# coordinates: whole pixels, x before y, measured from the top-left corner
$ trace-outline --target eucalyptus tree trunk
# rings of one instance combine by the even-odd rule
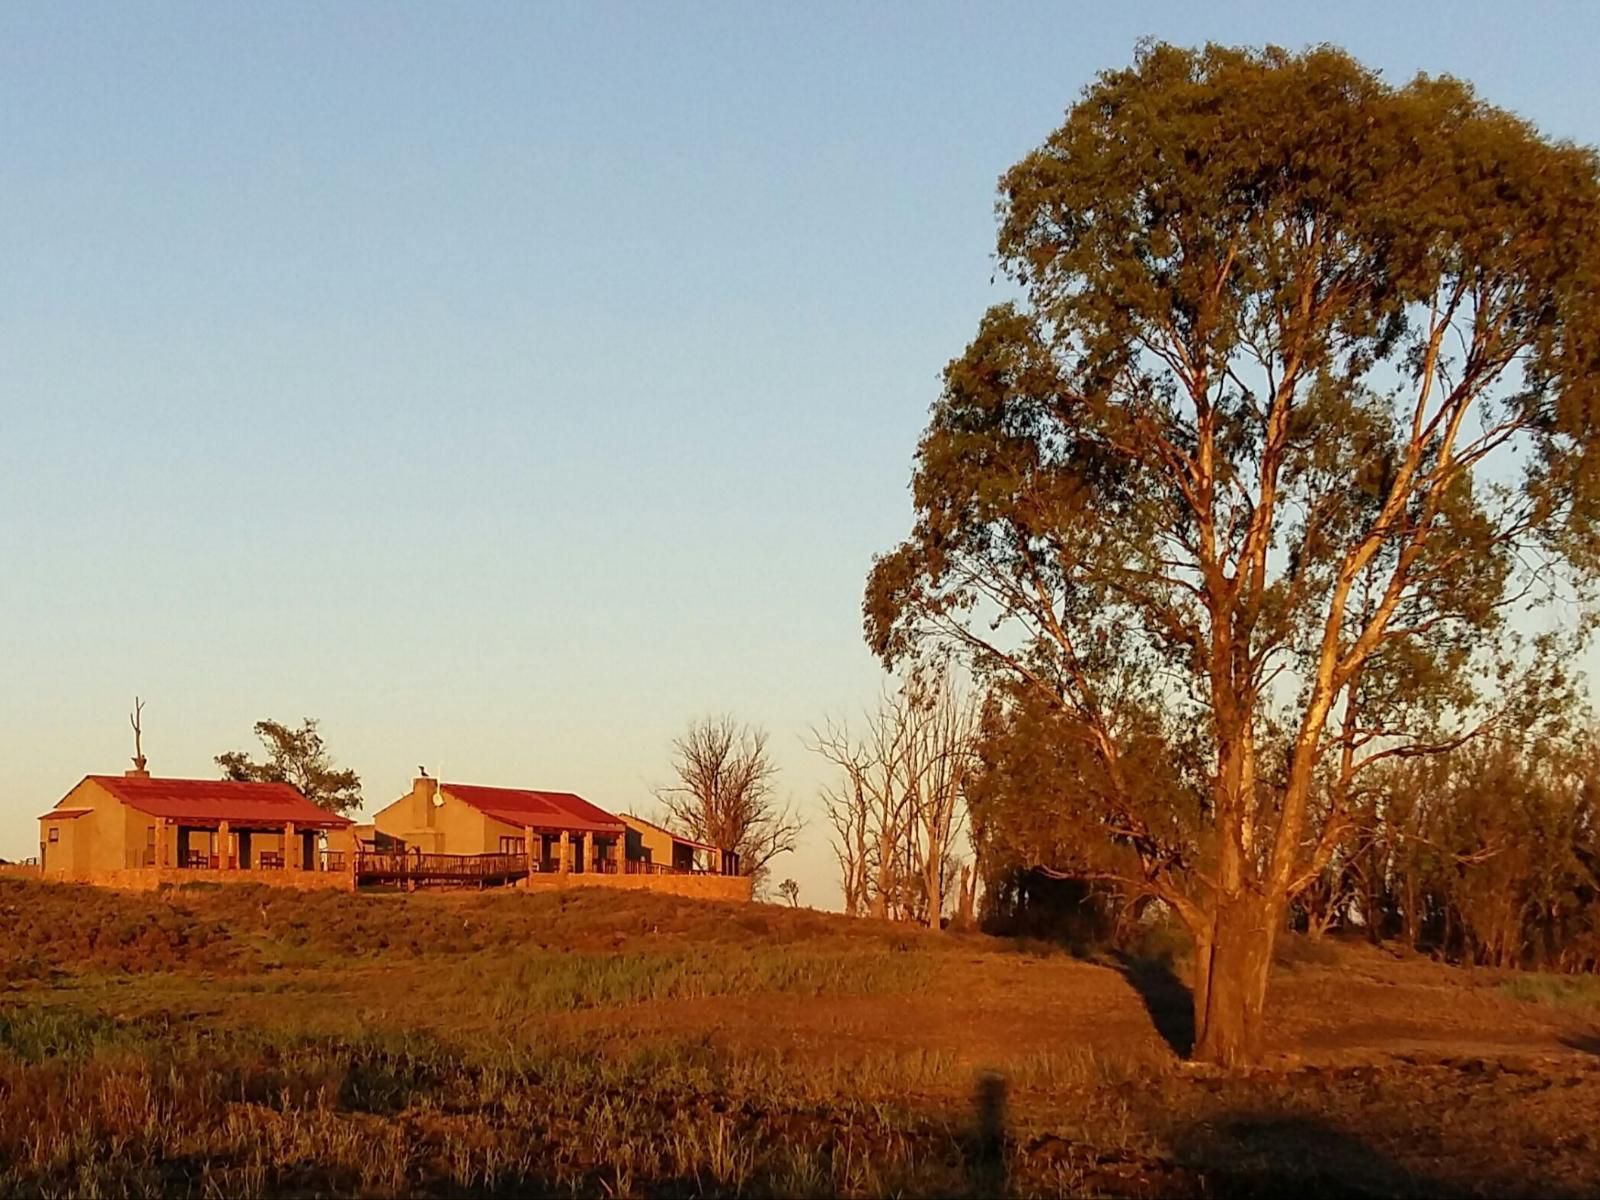
[[[1260,1059],[1263,1041],[1265,1000],[1280,911],[1259,893],[1246,892],[1218,904],[1208,944],[1198,945],[1195,979],[1195,1041],[1193,1056],[1202,1061],[1226,1067],[1247,1065]]]

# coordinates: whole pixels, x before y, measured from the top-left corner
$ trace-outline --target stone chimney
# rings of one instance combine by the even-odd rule
[[[425,775],[414,779],[412,792],[413,796],[417,797],[423,813],[423,824],[429,828],[435,827],[435,801],[440,781]]]

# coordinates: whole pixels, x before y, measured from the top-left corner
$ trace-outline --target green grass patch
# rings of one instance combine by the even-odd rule
[[[913,990],[927,983],[931,968],[928,956],[912,950],[869,951],[787,947],[754,949],[733,945],[667,951],[606,954],[537,953],[516,963],[509,976],[496,985],[493,1005],[496,1015],[556,1012],[657,1001],[758,994],[880,994]]]
[[[1504,993],[1520,1000],[1548,1005],[1561,1008],[1600,1009],[1600,977],[1590,975],[1580,976],[1569,976],[1526,974],[1504,981],[1499,987]]]

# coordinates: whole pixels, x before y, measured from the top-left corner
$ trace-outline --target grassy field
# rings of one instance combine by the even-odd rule
[[[1243,1077],[1186,1069],[1178,1054],[1189,1034],[1182,976],[1160,960],[1082,961],[1049,946],[922,931],[765,906],[726,906],[632,893],[369,896],[207,886],[142,897],[0,878],[0,1195],[914,1195],[1388,1195],[1591,1195],[1600,1192],[1600,995],[1591,982],[1465,971],[1358,947],[1289,943],[1275,981],[1271,1065]]]

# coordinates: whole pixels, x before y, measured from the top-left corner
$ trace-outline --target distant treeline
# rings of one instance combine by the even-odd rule
[[[1290,908],[1289,927],[1315,939],[1332,932],[1396,943],[1455,962],[1568,973],[1600,971],[1600,739],[1592,729],[1529,744],[1507,738],[1479,740],[1447,755],[1387,763],[1353,801],[1339,848]],[[1029,865],[1015,850],[1035,841],[1050,821],[1039,809],[992,790],[975,807],[975,829],[988,847],[982,922],[993,932],[1052,938],[1079,948],[1149,945],[1151,924],[1160,925],[1160,905],[1130,903],[1125,890]]]
[[[1373,939],[1392,939],[1463,962],[1566,972],[1593,972],[1600,964],[1600,831],[1596,808],[1600,797],[1600,739],[1589,731],[1527,745],[1507,739],[1480,742],[1444,757],[1389,763],[1355,808],[1351,829],[1338,854],[1296,906],[1296,923],[1313,934],[1329,928],[1360,929]]]

